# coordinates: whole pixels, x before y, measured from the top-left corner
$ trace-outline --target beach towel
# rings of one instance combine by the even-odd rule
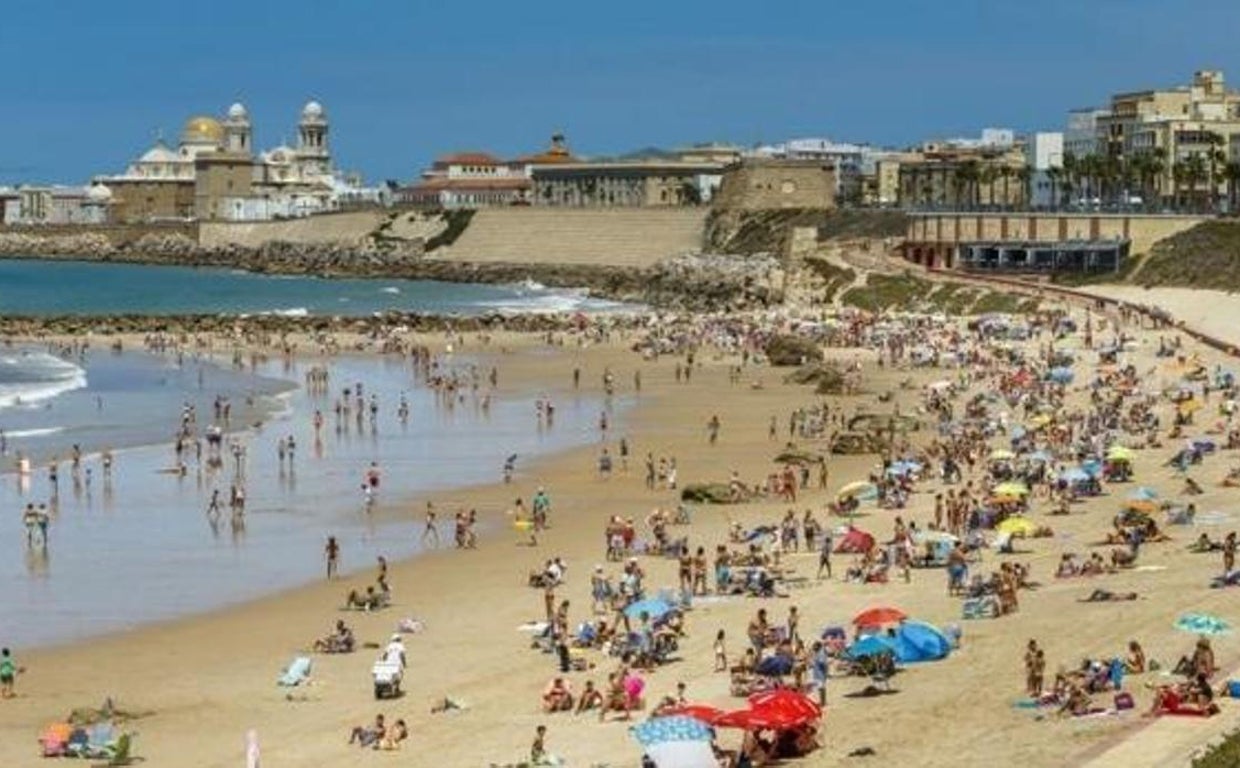
[[[398,623],[398,631],[407,634],[416,634],[422,632],[424,628],[423,623],[419,620],[412,618],[403,618]]]
[[[59,757],[64,755],[69,737],[74,729],[69,723],[53,723],[46,726],[39,738],[39,742],[42,747],[42,753],[44,757]]]
[[[312,663],[310,657],[300,656],[294,659],[288,666],[278,680],[278,685],[284,687],[295,687],[307,681],[311,672]]]

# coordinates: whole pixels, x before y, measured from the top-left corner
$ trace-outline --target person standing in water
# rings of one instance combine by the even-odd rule
[[[326,545],[325,550],[327,565],[327,577],[329,580],[335,577],[338,573],[339,551],[339,546],[335,536],[329,536]]]

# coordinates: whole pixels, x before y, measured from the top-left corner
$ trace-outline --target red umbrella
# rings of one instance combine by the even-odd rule
[[[689,703],[661,711],[664,716],[679,715],[691,717],[709,725],[717,725],[717,721],[726,714],[723,710],[706,704]]]
[[[726,713],[717,719],[715,723],[715,727],[733,728],[745,730],[761,730],[766,729],[779,730],[792,727],[799,723],[789,721],[788,717],[782,714],[749,708]]]
[[[866,609],[853,618],[853,624],[858,627],[879,627],[891,624],[896,624],[908,618],[907,614],[897,608],[889,606]]]
[[[819,719],[822,715],[822,709],[817,703],[804,694],[791,689],[781,688],[752,694],[748,699],[753,710],[785,716],[807,722]]]
[[[834,553],[864,553],[872,549],[875,543],[874,537],[864,530],[853,528],[845,533],[836,544]]]

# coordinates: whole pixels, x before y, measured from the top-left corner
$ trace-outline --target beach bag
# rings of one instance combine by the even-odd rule
[[[1135,703],[1130,693],[1126,692],[1121,692],[1115,695],[1115,708],[1120,711],[1129,710],[1135,708]]]
[[[1240,698],[1240,681],[1234,680],[1227,680],[1227,693],[1229,697],[1235,699]]]

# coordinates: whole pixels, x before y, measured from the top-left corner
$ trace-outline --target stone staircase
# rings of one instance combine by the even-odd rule
[[[474,262],[510,262],[576,264],[603,264],[617,266],[647,266],[667,257],[701,250],[707,208],[678,208],[576,209],[531,207],[517,208],[479,209],[456,242],[430,254],[430,258]]]

